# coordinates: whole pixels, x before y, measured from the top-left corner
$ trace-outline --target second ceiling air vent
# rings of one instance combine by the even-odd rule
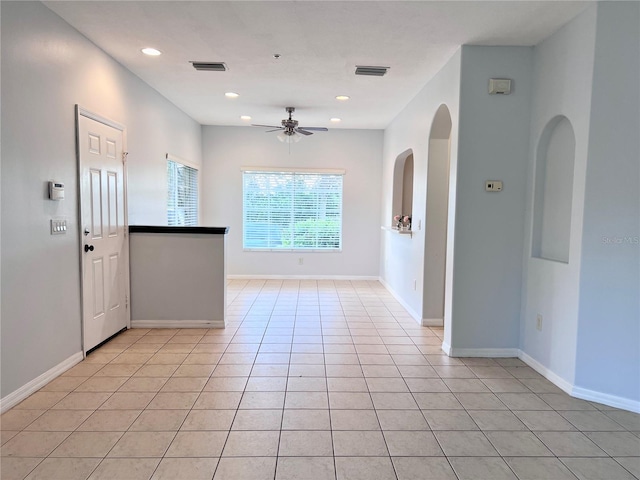
[[[222,72],[227,70],[226,64],[222,62],[200,62],[192,61],[191,63],[196,70],[203,71],[217,71]]]
[[[389,67],[374,66],[356,66],[355,75],[379,76],[383,76],[388,72]]]

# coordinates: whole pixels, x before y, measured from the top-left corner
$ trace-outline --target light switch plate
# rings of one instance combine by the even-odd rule
[[[66,234],[67,230],[67,223],[66,219],[61,217],[51,218],[50,223],[51,235],[55,235]]]

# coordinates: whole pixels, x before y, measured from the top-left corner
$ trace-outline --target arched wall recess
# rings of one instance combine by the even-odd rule
[[[450,158],[450,141],[452,126],[452,121],[448,107],[443,103],[436,112],[429,135],[429,146],[427,168],[427,188],[425,226],[424,280],[423,285],[423,317],[425,325],[438,326],[444,324],[444,307],[448,209]]]
[[[413,152],[411,148],[398,155],[396,159],[394,168],[393,183],[392,211],[392,225],[396,225],[393,219],[394,215],[403,215],[412,216],[413,206],[413,185],[414,167]]]
[[[544,128],[539,140],[536,155],[536,167],[535,178],[532,253],[533,257],[567,263],[569,263],[571,219],[574,174],[575,152],[575,136],[573,128],[567,117],[560,115],[551,119]]]

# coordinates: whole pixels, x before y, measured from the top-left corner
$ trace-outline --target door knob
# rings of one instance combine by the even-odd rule
[[[84,247],[85,254],[86,253],[94,250],[94,246],[92,245],[85,244]]]

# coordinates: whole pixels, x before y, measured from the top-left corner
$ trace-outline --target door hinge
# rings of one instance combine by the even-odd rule
[[[122,155],[122,161],[124,165],[127,161],[127,159],[129,152],[123,152]]]
[[[129,301],[128,296],[129,295],[125,294],[125,308],[128,309],[129,307]]]

